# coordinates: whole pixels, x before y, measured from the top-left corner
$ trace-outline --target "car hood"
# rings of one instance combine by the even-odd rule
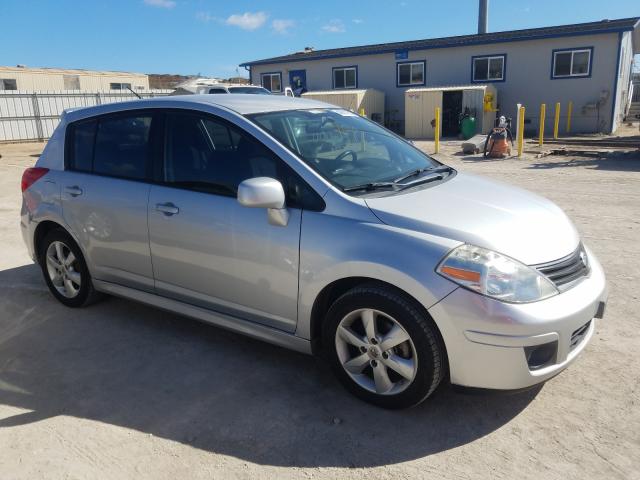
[[[391,196],[366,199],[367,205],[380,220],[389,225],[427,233],[490,249],[506,255],[529,265],[552,261],[563,257],[573,252],[579,244],[579,234],[564,212],[551,201],[522,189],[474,175],[458,173],[455,177],[437,185]]]

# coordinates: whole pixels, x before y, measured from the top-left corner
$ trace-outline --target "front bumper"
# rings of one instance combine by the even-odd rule
[[[451,380],[452,384],[468,387],[506,390],[526,388],[549,379],[567,367],[583,350],[593,335],[595,327],[594,317],[600,313],[607,298],[607,285],[602,267],[592,253],[588,250],[591,272],[572,288],[546,300],[527,304],[509,304],[480,295],[460,287],[428,310],[441,331],[447,350]],[[532,367],[531,353],[536,347],[555,343],[555,353],[549,362]]]

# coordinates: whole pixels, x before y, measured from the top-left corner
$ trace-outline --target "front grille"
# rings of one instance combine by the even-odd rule
[[[571,336],[570,350],[573,350],[576,346],[580,344],[586,335],[589,329],[591,323],[591,319],[590,321],[574,331]]]
[[[584,249],[581,243],[576,251],[566,257],[555,261],[537,265],[533,267],[548,278],[558,287],[562,286],[589,274],[588,258]]]

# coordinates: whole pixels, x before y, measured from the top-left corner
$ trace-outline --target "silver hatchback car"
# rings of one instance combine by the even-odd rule
[[[52,295],[69,307],[82,307],[104,293],[133,299],[299,351],[324,355],[343,384],[360,398],[388,409],[412,406],[427,398],[444,379],[463,387],[506,390],[526,388],[555,376],[578,356],[594,333],[595,319],[603,316],[607,288],[602,268],[565,214],[549,200],[513,187],[457,171],[434,160],[398,136],[353,113],[324,103],[276,96],[212,95],[159,98],[67,111],[35,167],[23,173],[22,234],[33,260],[39,263]]]

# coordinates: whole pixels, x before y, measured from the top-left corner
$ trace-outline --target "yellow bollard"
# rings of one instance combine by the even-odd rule
[[[558,139],[558,135],[560,116],[560,110],[561,106],[560,102],[557,102],[555,106],[554,130],[554,139]]]
[[[364,108],[360,108],[359,111],[360,116],[361,116],[365,117],[366,115],[365,110]]]
[[[566,132],[569,133],[571,129],[571,120],[573,107],[573,103],[571,100],[568,104],[567,115]]]
[[[544,130],[545,124],[546,108],[546,104],[542,103],[540,109],[539,131],[539,146],[542,147],[544,142]]]
[[[520,110],[518,113],[518,137],[517,141],[518,157],[521,157],[523,152],[524,132],[524,127],[525,107],[521,106]]]
[[[435,133],[434,131],[435,137],[435,154],[439,153],[440,139],[440,107],[436,107],[435,110]]]

